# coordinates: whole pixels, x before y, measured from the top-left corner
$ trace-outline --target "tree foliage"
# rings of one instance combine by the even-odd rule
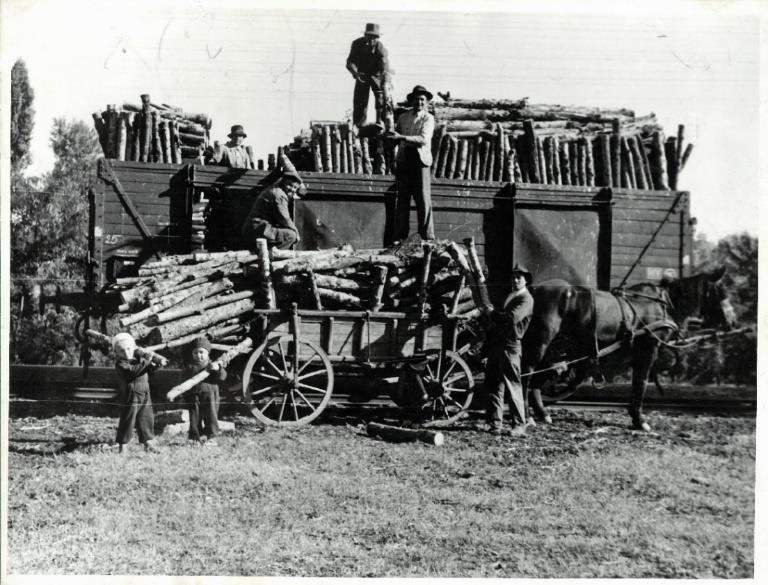
[[[14,174],[21,174],[31,162],[30,147],[32,132],[34,124],[34,111],[33,106],[34,92],[29,82],[28,72],[24,60],[18,59],[11,70],[11,123],[10,127],[11,153],[11,164]]]
[[[12,251],[11,272],[15,277],[70,280],[82,277],[86,251],[88,214],[87,191],[93,178],[100,150],[98,140],[93,130],[82,121],[69,121],[63,118],[54,119],[50,142],[56,158],[53,170],[34,184],[15,182],[11,205],[11,231]]]

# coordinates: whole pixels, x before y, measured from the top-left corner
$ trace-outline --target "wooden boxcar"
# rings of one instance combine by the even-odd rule
[[[693,236],[688,193],[480,181],[433,179],[432,191],[436,236],[457,241],[473,236],[481,259],[488,268],[492,294],[499,296],[507,289],[509,267],[520,261],[534,273],[535,281],[557,278],[602,289],[690,274]],[[95,291],[126,274],[155,253],[183,253],[191,250],[191,211],[207,200],[214,200],[206,242],[209,251],[241,247],[238,232],[259,188],[275,179],[271,172],[196,165],[125,162],[103,159],[99,163],[99,180],[91,191],[89,245],[92,269],[89,280]],[[344,243],[367,248],[381,246],[390,227],[391,207],[397,192],[393,175],[360,175],[304,172],[307,195],[295,204],[294,217],[302,235],[298,249],[317,249]]]

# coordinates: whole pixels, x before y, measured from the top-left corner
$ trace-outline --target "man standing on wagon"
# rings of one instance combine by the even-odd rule
[[[365,125],[370,91],[374,92],[377,120],[384,130],[392,130],[393,114],[387,111],[391,108],[391,98],[389,88],[391,82],[387,50],[381,42],[379,25],[374,23],[367,23],[364,36],[356,39],[352,43],[346,66],[356,81],[353,96],[353,124],[359,128]]]
[[[487,358],[485,374],[485,382],[488,399],[486,415],[490,433],[499,435],[503,434],[503,418],[505,393],[510,397],[510,408],[513,428],[506,434],[515,435],[525,435],[526,415],[521,374],[522,339],[532,318],[534,301],[527,288],[532,282],[532,273],[516,263],[511,272],[512,291],[507,297],[501,310],[495,310],[490,316],[490,325],[485,344],[485,354]]]
[[[410,202],[413,197],[417,210],[418,232],[422,239],[431,240],[435,238],[433,222],[431,198],[431,177],[430,172],[432,161],[431,142],[435,127],[434,117],[427,111],[427,106],[433,95],[421,85],[416,85],[407,97],[408,102],[412,105],[412,109],[400,115],[397,121],[395,132],[387,133],[387,138],[399,142],[396,170],[397,188],[398,193],[395,207],[393,241],[403,241],[408,237],[410,218]]]

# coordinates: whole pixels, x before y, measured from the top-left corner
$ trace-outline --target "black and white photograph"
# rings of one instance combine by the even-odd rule
[[[767,548],[758,490],[768,479],[758,457],[758,321],[759,198],[765,191],[763,60],[768,57],[764,3],[743,1],[413,2],[6,0],[0,1],[0,153],[2,469],[1,583],[234,583],[331,579],[759,579]]]

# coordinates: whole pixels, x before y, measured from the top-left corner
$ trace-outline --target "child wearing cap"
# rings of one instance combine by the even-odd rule
[[[227,375],[226,370],[216,362],[210,362],[211,343],[204,335],[192,342],[188,347],[188,356],[189,360],[182,373],[184,380],[189,379],[205,369],[210,372],[209,377],[188,391],[187,406],[189,413],[189,440],[205,442],[210,445],[215,445],[215,438],[219,433],[218,420],[217,416],[219,404],[219,383],[224,381]]]
[[[123,403],[121,409],[116,439],[121,453],[126,449],[126,445],[132,440],[134,427],[137,431],[139,442],[149,451],[157,451],[154,442],[154,417],[151,399],[148,374],[162,365],[151,356],[137,356],[135,340],[129,333],[119,333],[113,337],[113,350],[116,361],[115,367],[119,378],[121,394]]]

